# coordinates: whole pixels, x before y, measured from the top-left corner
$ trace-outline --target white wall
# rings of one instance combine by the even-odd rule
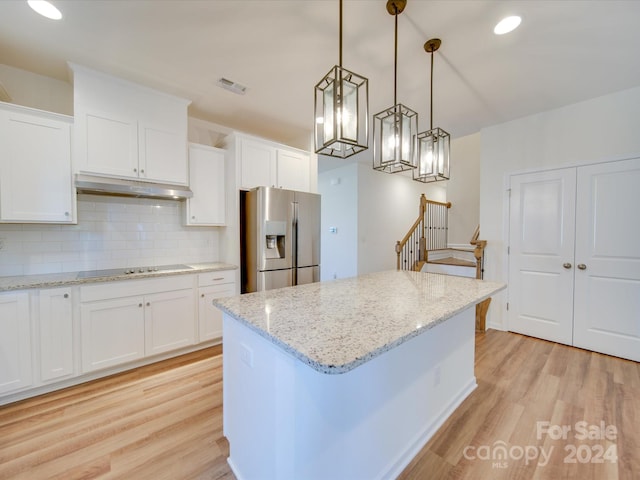
[[[402,239],[418,216],[420,195],[424,192],[430,200],[446,201],[446,191],[442,184],[425,184],[413,181],[410,176],[399,174],[390,175],[374,171],[369,164],[347,161],[345,166],[321,172],[318,177],[318,188],[322,198],[322,280],[332,279],[335,272],[338,278],[379,271],[396,269],[395,243]],[[338,228],[336,235],[328,232],[332,225]],[[332,186],[331,182],[339,179],[340,183]]]
[[[446,194],[447,200],[453,205],[449,211],[449,229],[448,236],[449,244],[467,245],[479,223],[480,175],[480,153],[481,139],[480,134],[478,133],[451,140],[451,171],[450,180],[446,182]]]
[[[358,223],[358,168],[357,163],[347,161],[345,166],[328,171],[318,175],[318,191],[321,195],[321,280],[323,281],[335,278],[346,278],[358,275],[358,253],[357,245]],[[337,229],[336,233],[330,233],[331,226]]]
[[[387,174],[376,171],[368,164],[358,163],[358,274],[396,269],[395,243],[404,237],[418,216],[420,196],[423,192],[428,199],[442,202],[447,201],[445,188],[436,183],[426,184],[414,181],[410,175],[398,174]]]
[[[0,253],[0,276],[53,273],[88,270],[132,267],[137,266],[218,261],[218,231],[216,227],[183,227],[184,203],[172,200],[161,200],[84,195],[78,195],[78,225],[14,224],[0,224],[0,237],[3,247]]]
[[[11,103],[38,109],[69,115],[73,115],[73,88],[70,83],[43,76],[2,64],[0,64],[0,81],[11,98]]]
[[[507,259],[506,252],[508,200],[507,187],[509,175],[515,172],[531,171],[599,162],[640,156],[640,87],[623,91],[487,128],[481,131],[480,219],[482,239],[488,240],[485,265],[485,279],[507,282]],[[488,325],[494,328],[506,328],[506,310],[507,292],[496,295],[489,310]]]

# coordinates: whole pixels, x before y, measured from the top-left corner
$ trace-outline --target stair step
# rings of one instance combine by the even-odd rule
[[[426,263],[438,264],[459,266],[470,267],[475,268],[477,263],[452,257],[451,257],[440,259],[434,260],[430,260]]]

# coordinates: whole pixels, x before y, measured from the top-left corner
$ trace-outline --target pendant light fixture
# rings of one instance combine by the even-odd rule
[[[315,153],[342,158],[346,158],[368,148],[368,79],[343,68],[342,63],[342,0],[339,1],[339,64],[333,67],[327,74],[315,87],[315,106],[314,110],[315,126]]]
[[[430,39],[423,45],[426,52],[431,54],[430,93],[430,130],[417,134],[417,167],[413,174],[413,179],[420,182],[428,183],[443,180],[448,180],[450,175],[449,166],[450,140],[450,135],[445,131],[440,128],[433,128],[433,88],[434,52],[437,51],[441,44],[441,39]]]
[[[406,0],[388,0],[386,6],[388,13],[395,17],[394,62],[394,105],[375,115],[374,120],[374,148],[373,169],[387,173],[395,173],[416,168],[414,150],[415,137],[417,130],[417,120],[418,116],[416,112],[397,102],[397,61],[398,39],[398,15],[403,12],[406,5]]]

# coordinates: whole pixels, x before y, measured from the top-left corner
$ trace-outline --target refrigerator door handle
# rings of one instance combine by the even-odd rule
[[[292,213],[292,252],[292,285],[297,285],[297,281],[298,251],[298,233],[297,229],[298,225],[298,203],[293,201],[291,205]]]

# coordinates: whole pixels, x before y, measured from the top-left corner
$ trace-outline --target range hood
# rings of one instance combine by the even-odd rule
[[[76,174],[75,179],[75,185],[78,193],[85,193],[120,196],[162,199],[182,200],[193,196],[193,192],[187,186],[183,186],[154,183],[91,175],[83,174]]]

